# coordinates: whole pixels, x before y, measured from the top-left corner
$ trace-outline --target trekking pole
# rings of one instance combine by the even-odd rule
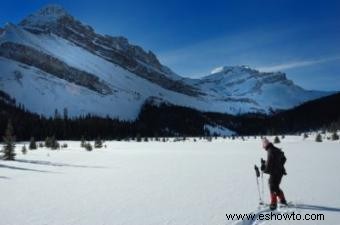
[[[256,175],[256,179],[258,192],[259,198],[259,205],[262,205],[263,203],[260,191],[259,183],[258,179],[260,176],[259,168],[255,165],[254,167]]]
[[[262,197],[264,197],[264,182],[263,175],[263,171],[261,171],[261,176],[262,190]],[[263,202],[262,201],[262,203],[263,203]]]
[[[263,173],[264,173],[262,169],[261,172],[261,177],[262,191],[262,197],[264,197],[264,184]],[[261,168],[262,166],[265,162],[265,161],[262,157],[261,160]]]

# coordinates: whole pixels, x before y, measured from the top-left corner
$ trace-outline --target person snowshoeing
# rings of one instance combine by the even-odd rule
[[[261,159],[261,169],[264,173],[269,174],[269,178],[268,183],[269,181],[270,197],[271,200],[270,205],[270,209],[274,211],[277,207],[277,199],[279,199],[280,203],[287,205],[287,202],[283,191],[281,190],[280,185],[283,175],[287,175],[284,166],[285,161],[286,163],[286,158],[282,150],[274,146],[267,138],[262,138],[262,146],[267,152],[267,161]]]

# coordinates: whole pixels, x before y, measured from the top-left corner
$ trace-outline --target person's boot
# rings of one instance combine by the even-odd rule
[[[271,210],[275,210],[277,207],[277,195],[275,193],[271,193],[271,202],[269,206],[269,207]]]
[[[281,191],[278,195],[278,196],[280,203],[281,204],[288,205],[288,204],[286,200],[283,192]]]

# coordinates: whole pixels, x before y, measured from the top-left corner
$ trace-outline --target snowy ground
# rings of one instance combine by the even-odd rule
[[[260,147],[260,140],[252,138],[248,140],[225,140],[221,138],[212,142],[200,141],[173,142],[169,143],[155,142],[142,143],[130,142],[106,142],[107,148],[87,152],[79,147],[79,142],[68,142],[69,148],[58,151],[42,149],[31,151],[24,155],[19,151],[15,162],[0,161],[0,225],[135,225],[201,225],[256,224],[251,221],[227,221],[225,213],[257,213],[258,196],[253,167],[265,153]],[[282,186],[289,201],[299,204],[297,208],[288,209],[297,213],[323,213],[326,221],[266,221],[265,224],[313,224],[332,225],[340,223],[340,143],[328,141],[316,143],[313,138],[303,141],[301,137],[286,137],[279,146],[283,148],[288,159],[286,166],[288,174],[283,181]],[[17,149],[21,149],[22,144],[17,144]],[[266,187],[266,201],[268,191]]]

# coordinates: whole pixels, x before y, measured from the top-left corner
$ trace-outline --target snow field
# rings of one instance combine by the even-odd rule
[[[21,148],[24,143],[17,143],[17,162],[0,161],[0,225],[44,225],[90,225],[94,224],[107,225],[211,225],[234,224],[255,224],[248,221],[238,222],[226,220],[225,213],[242,213],[257,212],[258,197],[254,168],[254,163],[258,165],[261,157],[265,158],[265,151],[261,149],[260,138],[255,139],[251,137],[244,141],[219,138],[210,142],[196,138],[196,143],[192,138],[184,142],[124,142],[106,141],[107,148],[98,149],[88,152],[81,148],[78,141],[59,141],[68,144],[68,148],[54,151],[43,148],[33,151],[28,151],[28,155],[22,155]],[[338,175],[340,154],[340,141],[325,141],[321,143],[316,143],[313,136],[304,141],[301,136],[287,136],[278,146],[284,150],[288,159],[286,166],[288,175],[283,178],[282,187],[288,200],[296,203],[316,206],[317,210],[295,209],[300,213],[323,213],[326,221],[313,221],[313,224],[338,224],[340,220],[340,180]],[[312,224],[305,221],[266,221],[266,224]],[[268,190],[265,184],[265,200],[268,201]]]

